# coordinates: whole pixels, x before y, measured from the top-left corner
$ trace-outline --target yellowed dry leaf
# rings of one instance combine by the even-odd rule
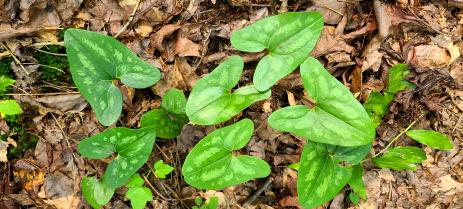
[[[175,53],[181,57],[185,57],[190,56],[200,57],[201,55],[200,51],[202,47],[201,46],[201,45],[195,43],[188,39],[183,37],[179,37],[175,45]]]
[[[136,34],[142,37],[148,37],[151,32],[153,32],[153,27],[149,25],[139,25],[139,26],[135,28],[135,32],[138,33]]]
[[[79,203],[79,197],[72,195],[71,196],[63,197],[55,199],[45,200],[43,201],[46,203],[53,206],[57,209],[76,209]]]

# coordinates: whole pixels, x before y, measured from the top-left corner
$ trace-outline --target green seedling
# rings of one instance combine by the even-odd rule
[[[154,169],[156,177],[160,178],[161,179],[165,179],[167,175],[171,173],[174,169],[173,167],[168,164],[164,164],[163,160],[158,160],[154,165]]]
[[[323,26],[323,18],[319,13],[311,12],[289,12],[260,20],[251,25],[232,34],[231,41],[233,47],[241,51],[250,52],[260,52],[267,49],[268,54],[259,61],[253,79],[256,89],[260,91],[266,91],[279,80],[292,72],[306,59],[308,54],[315,46],[320,36]]]
[[[3,118],[8,115],[17,115],[23,113],[23,111],[18,103],[14,100],[3,100],[5,101],[0,101],[0,116]]]
[[[152,201],[153,199],[153,195],[150,189],[146,187],[143,186],[144,182],[140,175],[136,173],[131,178],[127,185],[128,189],[129,188],[126,194],[126,198],[130,200],[132,208],[135,209],[141,209],[145,208],[147,202]]]
[[[153,145],[155,140],[156,134],[154,130],[149,128],[136,129],[138,130],[123,128],[113,128],[97,135],[83,140],[79,143],[78,148],[79,153],[84,157],[91,159],[101,159],[109,157],[114,153],[117,152],[117,156],[111,161],[107,167],[102,180],[103,184],[110,188],[117,188],[123,186],[129,179],[129,178],[141,168],[147,160],[151,153]]]
[[[194,187],[202,189],[221,189],[243,183],[255,178],[267,177],[270,173],[270,166],[264,161],[258,158],[246,155],[238,155],[233,152],[240,149],[247,144],[251,137],[254,129],[253,122],[248,119],[244,119],[234,124],[218,129],[209,134],[198,143],[187,156],[182,168],[182,173],[186,182]]]
[[[300,67],[301,75],[305,90],[308,94],[315,102],[315,107],[311,108],[301,105],[291,106],[275,111],[268,119],[269,125],[276,130],[285,131],[312,141],[329,144],[352,147],[370,144],[373,140],[375,136],[375,130],[371,121],[368,115],[360,103],[354,97],[345,86],[329,74],[317,60],[313,58],[308,58]]]
[[[189,121],[187,116],[185,113],[186,100],[185,96],[183,92],[177,89],[169,89],[164,96],[161,105],[159,109],[152,110],[148,112],[143,115],[140,121],[142,127],[151,127],[156,130],[157,137],[167,139],[175,138],[180,134],[183,127]]]
[[[228,120],[241,111],[248,107],[253,103],[257,101],[269,98],[271,95],[271,91],[261,92],[257,91],[253,85],[242,87],[232,92],[231,91],[239,82],[243,69],[244,64],[242,58],[237,56],[231,56],[221,64],[211,73],[198,81],[193,88],[186,105],[186,112],[191,122],[201,125],[210,125],[220,123]]]
[[[191,208],[194,209],[217,209],[219,204],[219,200],[218,197],[214,196],[208,200],[208,201],[204,203],[202,198],[200,197],[196,197],[195,199],[195,203],[196,205]]]
[[[112,37],[107,36],[94,32],[76,29],[69,29],[65,31],[64,40],[72,77],[76,86],[83,96],[89,103],[95,112],[98,119],[102,124],[108,126],[116,122],[120,115],[122,110],[122,95],[118,87],[119,81],[126,86],[136,88],[146,88],[151,86],[157,82],[160,78],[160,71],[151,65],[144,62],[139,58],[125,46]]]
[[[406,132],[407,136],[422,144],[424,144],[430,147],[430,148],[444,150],[449,150],[453,149],[453,145],[451,139],[450,141],[449,137],[441,133],[431,130],[410,130]]]
[[[115,189],[108,187],[104,184],[99,181],[96,177],[83,177],[81,185],[82,189],[82,193],[87,202],[95,209],[97,209],[101,208],[109,202],[114,194]]]

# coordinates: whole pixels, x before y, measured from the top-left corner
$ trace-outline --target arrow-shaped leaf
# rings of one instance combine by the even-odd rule
[[[313,142],[309,142],[304,148],[301,157],[301,164],[298,173],[297,186],[299,202],[305,208],[315,208],[334,198],[347,183],[351,176],[352,172],[352,168],[340,166],[337,161],[333,157],[335,154],[333,150],[334,146]]]
[[[166,139],[170,139],[174,138],[180,134],[183,127],[189,120],[185,113],[186,100],[185,96],[181,90],[175,89],[169,89],[164,96],[161,104],[161,108],[149,111],[143,115],[140,121],[142,127],[151,127],[156,130],[156,133],[158,137]]]
[[[87,100],[95,112],[98,119],[102,124],[108,126],[117,121],[122,110],[122,96],[120,91],[113,83],[114,80],[119,80],[124,84],[130,87],[137,88],[146,88],[157,82],[160,78],[160,74],[159,70],[151,65],[144,62],[139,58],[125,46],[114,38],[90,31],[75,29],[69,29],[65,31],[64,40],[72,77],[74,82],[84,98]]]
[[[406,132],[407,136],[411,137],[413,139],[434,149],[446,150],[450,150],[454,147],[453,146],[452,142],[449,137],[441,133],[431,130],[410,130]]]
[[[387,151],[384,155],[380,157],[376,157],[372,158],[372,162],[376,165],[381,168],[389,168],[395,170],[411,170],[416,171],[416,163],[420,163],[426,160],[426,153],[422,149],[415,147],[408,146],[404,147],[400,147],[395,147]]]
[[[207,189],[216,190],[231,186],[240,184],[255,178],[261,178],[269,175],[270,171],[270,166],[264,161],[255,157],[244,155],[237,155],[233,154],[233,150],[238,150],[244,147],[248,143],[253,132],[253,122],[248,119],[243,119],[235,124],[215,130],[200,141],[193,149],[187,157],[182,168],[182,172],[188,184],[200,189]]]
[[[113,188],[117,188],[124,185],[134,173],[136,173],[139,168],[141,168],[148,158],[151,153],[156,136],[155,130],[151,128],[134,129],[120,128],[113,128],[97,135],[83,140],[78,144],[78,150],[81,155],[90,159],[101,159],[111,156],[115,151],[119,154],[111,161],[107,167],[103,177],[103,183],[109,187]]]
[[[211,73],[197,82],[193,88],[186,105],[186,113],[191,121],[194,123],[202,125],[210,125],[220,123],[228,120],[249,106],[256,101],[263,100],[270,97],[271,93],[270,91],[262,92],[257,91],[253,86],[248,86],[242,87],[231,93],[231,89],[238,84],[244,65],[242,58],[237,56],[231,56],[221,64]]]
[[[259,52],[267,49],[269,54],[261,59],[256,68],[253,80],[257,90],[262,91],[266,91],[279,80],[294,71],[307,57],[309,53],[315,46],[323,28],[323,18],[319,13],[311,12],[290,12],[270,17],[260,20],[249,26],[233,33],[231,37],[231,42],[234,48],[247,52]]]
[[[275,111],[268,119],[270,126],[275,129],[282,131],[286,131],[312,141],[335,145],[346,146],[359,146],[368,144],[372,142],[375,136],[375,129],[370,118],[363,107],[354,97],[348,89],[326,71],[322,65],[315,58],[308,58],[300,67],[301,74],[305,89],[308,94],[316,102],[315,107],[311,109],[302,105],[291,106]]]

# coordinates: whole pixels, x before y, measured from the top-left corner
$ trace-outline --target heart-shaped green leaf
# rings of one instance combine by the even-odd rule
[[[366,188],[362,178],[364,173],[363,168],[361,164],[357,164],[353,166],[353,170],[352,175],[349,181],[348,182],[349,186],[352,188],[353,192],[363,199],[365,200],[367,199]]]
[[[163,160],[160,160],[156,162],[153,167],[154,168],[156,177],[162,179],[166,178],[166,175],[170,174],[174,169],[173,167],[168,164],[164,164]]]
[[[97,178],[93,177],[84,177],[82,180],[82,193],[85,199],[93,208],[98,209],[105,205],[109,202],[112,197],[114,193],[114,189],[108,187],[104,184],[100,182]]]
[[[176,137],[180,134],[183,127],[189,120],[185,113],[186,100],[185,96],[181,90],[175,89],[170,89],[164,96],[161,104],[161,108],[149,111],[143,115],[140,121],[142,127],[151,127],[156,130],[156,133],[159,138],[167,139],[171,139]]]
[[[160,71],[151,65],[144,62],[139,58],[125,46],[114,38],[90,31],[75,29],[69,29],[65,31],[64,40],[71,73],[74,83],[83,96],[89,103],[95,112],[98,119],[102,124],[108,126],[117,121],[122,110],[122,95],[118,88],[113,83],[114,80],[119,80],[124,84],[130,87],[137,88],[146,88],[157,82],[160,78]]]
[[[375,136],[375,129],[370,118],[363,107],[354,97],[348,89],[326,71],[322,65],[315,58],[308,58],[301,66],[301,74],[305,90],[316,103],[314,108],[310,109],[308,107],[301,105],[292,106],[283,108],[276,111],[270,116],[268,120],[271,127],[281,131],[286,131],[312,141],[335,145],[346,146],[348,147],[366,145],[372,142]]]
[[[193,88],[186,105],[186,113],[192,122],[201,125],[210,125],[220,123],[228,120],[252,104],[257,101],[266,99],[270,97],[272,91],[261,92],[257,91],[254,86],[248,86],[242,87],[231,93],[231,89],[237,85],[240,79],[244,64],[242,58],[238,56],[231,56],[221,64],[211,73],[197,82]]]
[[[368,145],[364,145],[355,147],[351,147],[333,146],[333,148],[331,148],[336,155],[332,157],[336,160],[347,162],[351,164],[357,164],[361,162],[369,152],[371,150],[372,146],[371,144],[366,144]]]
[[[105,131],[95,136],[82,140],[78,146],[78,150],[81,155],[90,159],[101,159],[111,156],[115,151],[119,154],[111,161],[107,167],[103,177],[103,183],[112,188],[117,188],[124,185],[134,173],[136,173],[139,168],[141,168],[148,158],[151,153],[156,136],[155,130],[149,127],[140,129],[115,128]]]
[[[126,186],[130,188],[131,187],[142,187],[144,184],[144,179],[137,173],[135,173],[130,179]]]
[[[270,171],[270,166],[264,161],[255,157],[244,155],[237,155],[233,154],[233,150],[238,150],[244,147],[248,143],[253,132],[253,122],[248,119],[243,119],[235,124],[215,130],[200,141],[192,150],[187,157],[182,168],[182,172],[186,182],[190,185],[200,189],[207,189],[216,190],[231,186],[240,184],[255,178],[261,178],[269,175]]]
[[[130,200],[132,208],[135,209],[141,209],[145,208],[147,202],[151,201],[154,198],[150,189],[146,187],[132,187],[131,189],[130,187],[126,194],[126,198]]]
[[[4,118],[7,115],[15,115],[23,113],[23,112],[19,104],[14,100],[7,100],[3,101],[0,101],[0,116]]]
[[[406,147],[396,147],[391,149],[386,152],[383,156],[379,157],[372,158],[372,162],[376,165],[381,168],[389,168],[395,170],[411,170],[415,171],[416,167],[415,163],[420,163],[426,160],[426,153],[422,149],[415,147],[408,146]]]
[[[454,148],[452,142],[449,137],[441,133],[431,130],[410,130],[406,132],[406,134],[413,139],[434,149],[446,150],[450,150]]]
[[[397,64],[395,65],[389,69],[388,78],[388,86],[386,90],[386,92],[393,94],[395,94],[408,88],[415,88],[414,84],[404,79],[410,73],[407,68],[409,67],[405,64]]]
[[[353,170],[349,167],[344,167],[339,165],[336,159],[332,158],[335,154],[333,149],[335,146],[328,145],[314,142],[309,142],[304,148],[301,157],[301,164],[298,173],[297,186],[299,202],[305,208],[315,208],[334,198],[347,183],[351,176]]]
[[[7,88],[11,85],[13,85],[16,81],[17,80],[11,79],[9,78],[4,76],[0,76],[0,94],[2,94],[7,91]]]
[[[249,26],[233,33],[231,37],[231,42],[234,48],[247,52],[259,52],[267,49],[269,54],[261,59],[256,68],[253,80],[257,90],[262,91],[266,91],[279,80],[292,72],[304,61],[315,46],[320,36],[323,26],[323,18],[319,13],[313,12],[290,12],[270,17],[260,20]]]

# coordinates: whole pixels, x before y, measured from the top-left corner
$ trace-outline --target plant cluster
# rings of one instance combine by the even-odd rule
[[[376,134],[375,129],[387,111],[395,93],[410,86],[404,79],[406,67],[391,68],[388,90],[383,93],[374,93],[363,107],[345,86],[330,74],[317,59],[307,56],[317,42],[323,28],[323,17],[316,12],[290,12],[260,20],[253,24],[232,34],[231,45],[242,52],[258,52],[266,50],[267,54],[258,63],[253,78],[253,84],[234,89],[240,80],[244,65],[242,58],[238,56],[229,57],[209,74],[198,81],[187,99],[181,90],[172,89],[165,94],[160,108],[146,113],[142,116],[139,129],[117,128],[110,129],[80,142],[78,149],[82,156],[92,159],[101,159],[113,156],[100,181],[95,177],[86,177],[82,182],[83,195],[94,208],[100,208],[109,201],[117,188],[126,185],[129,189],[126,195],[134,208],[143,208],[146,202],[152,199],[151,191],[143,186],[143,180],[136,172],[144,165],[151,153],[155,138],[172,139],[179,135],[183,126],[189,122],[200,125],[213,125],[228,121],[255,102],[271,97],[271,87],[282,78],[299,68],[305,91],[312,102],[313,106],[298,105],[286,107],[273,112],[268,119],[269,126],[277,130],[287,132],[307,140],[303,150],[300,164],[290,166],[298,169],[297,187],[300,204],[305,208],[317,207],[334,198],[340,190],[348,184],[353,192],[350,196],[353,201],[366,198],[365,186],[362,180],[363,170],[362,163],[369,152]],[[122,108],[122,95],[118,88],[121,84],[135,88],[147,88],[161,79],[159,70],[144,62],[123,45],[113,38],[96,33],[77,29],[67,29],[64,38],[72,77],[83,96],[90,104],[101,124],[109,126],[118,121]],[[182,167],[182,174],[188,184],[199,189],[221,189],[254,179],[266,177],[272,172],[267,162],[256,157],[237,153],[249,142],[254,130],[254,123],[249,119],[243,119],[233,124],[217,129],[198,142],[188,155]],[[427,158],[422,150],[415,147],[396,147],[382,152],[370,159],[379,167],[397,169],[414,169],[413,165]],[[407,135],[433,148],[451,149],[451,142],[445,135],[425,130],[410,130]],[[163,178],[174,169],[158,161],[155,166],[157,178]],[[217,208],[217,200],[211,200],[207,207],[198,200],[196,208]]]

